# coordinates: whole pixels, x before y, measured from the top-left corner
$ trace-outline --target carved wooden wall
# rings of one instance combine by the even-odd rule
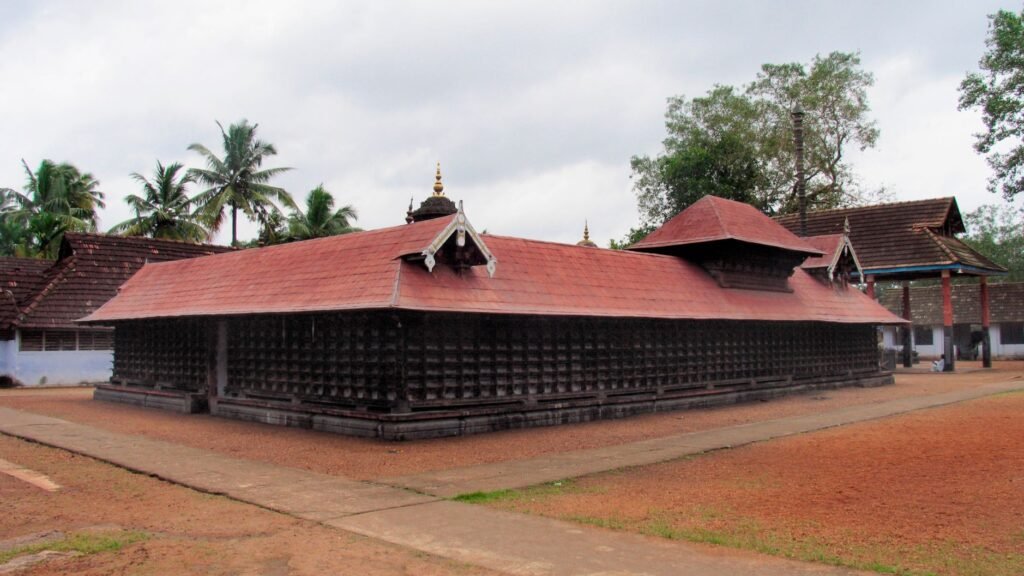
[[[183,320],[161,320],[119,323],[114,332],[114,357],[112,381],[143,386],[173,388],[195,392],[206,391],[208,372],[208,334],[206,321],[187,319]]]
[[[874,326],[807,323],[665,320],[370,312],[236,318],[228,321],[227,396],[379,411],[416,411],[466,406],[497,408],[503,405],[601,400],[613,396],[646,395],[665,397],[694,394],[709,388],[775,386],[808,379],[874,374],[879,370]],[[169,380],[185,390],[205,385],[208,336],[197,321],[155,321],[120,325],[116,332],[115,377],[140,381]]]

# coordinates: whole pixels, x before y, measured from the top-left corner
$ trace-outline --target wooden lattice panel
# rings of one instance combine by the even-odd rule
[[[208,370],[208,333],[205,321],[187,320],[157,320],[119,324],[114,332],[114,353],[113,380],[142,386],[179,389],[194,392],[206,391]]]
[[[679,391],[721,384],[824,377],[878,372],[874,327],[816,323],[766,323],[711,321],[689,321],[454,315],[421,315],[405,318],[405,391],[411,407],[426,408],[457,404],[485,404],[512,401],[541,402],[565,399]]]
[[[285,399],[352,407],[386,407],[394,403],[398,397],[396,387],[399,383],[397,355],[398,345],[397,320],[384,315],[364,314],[337,314],[331,315],[274,316],[233,319],[228,322],[228,381],[225,391],[228,396],[270,399]]]

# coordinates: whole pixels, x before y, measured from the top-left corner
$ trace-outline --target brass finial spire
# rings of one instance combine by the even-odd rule
[[[591,241],[589,233],[589,224],[586,219],[584,228],[583,239],[577,243],[578,246],[593,247],[597,247],[596,243]]]
[[[406,217],[406,224],[410,224],[414,221],[413,214],[413,198],[411,196],[409,206]]]
[[[443,196],[444,186],[442,182],[442,176],[440,167],[440,163],[438,161],[435,178],[436,181],[433,186],[434,196]]]

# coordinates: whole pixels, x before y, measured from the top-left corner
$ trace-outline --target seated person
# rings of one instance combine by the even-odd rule
[[[945,358],[944,354],[940,356],[940,359],[933,361],[931,370],[934,372],[940,372],[944,371],[945,363]]]

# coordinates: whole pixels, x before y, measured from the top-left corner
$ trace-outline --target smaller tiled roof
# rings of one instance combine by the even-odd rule
[[[26,301],[19,303],[21,309],[18,326],[39,328],[72,328],[77,326],[74,321],[92,312],[116,295],[118,288],[147,262],[160,262],[215,254],[233,250],[228,247],[146,238],[83,233],[65,233],[58,259],[45,273],[43,282]]]
[[[8,331],[17,323],[20,312],[20,304],[26,301],[40,289],[45,282],[47,270],[55,264],[53,260],[19,258],[0,258],[0,330]]]
[[[836,252],[842,248],[843,234],[829,234],[803,238],[807,243],[822,252],[822,255],[809,257],[803,263],[801,267],[805,269],[822,268],[826,268],[830,266],[834,260]]]
[[[820,255],[821,251],[809,245],[803,240],[750,205],[709,195],[699,200],[638,242],[632,245],[629,249],[645,251],[658,248],[699,244],[728,240],[733,240],[811,255]]]
[[[991,323],[1010,322],[1024,322],[1024,283],[989,283],[990,319]],[[939,325],[943,324],[942,293],[941,285],[912,287],[910,293],[912,322],[917,325]],[[980,287],[976,282],[954,285],[951,296],[955,323],[981,324],[981,314]],[[880,303],[897,315],[902,313],[902,288],[886,289],[880,298]]]
[[[15,303],[23,303],[42,286],[45,280],[45,272],[54,265],[54,260],[24,258],[0,258],[0,290],[9,291],[13,296]]]
[[[850,230],[849,235],[865,274],[879,273],[884,277],[894,274],[927,275],[927,270],[935,270],[929,274],[934,277],[940,269],[958,269],[980,273],[1003,273],[1004,269],[956,238],[955,234],[964,232],[964,226],[955,198],[942,198],[831,210],[808,212],[807,217],[807,235],[841,234],[848,219]],[[774,219],[793,233],[800,229],[799,214],[790,214]]]

